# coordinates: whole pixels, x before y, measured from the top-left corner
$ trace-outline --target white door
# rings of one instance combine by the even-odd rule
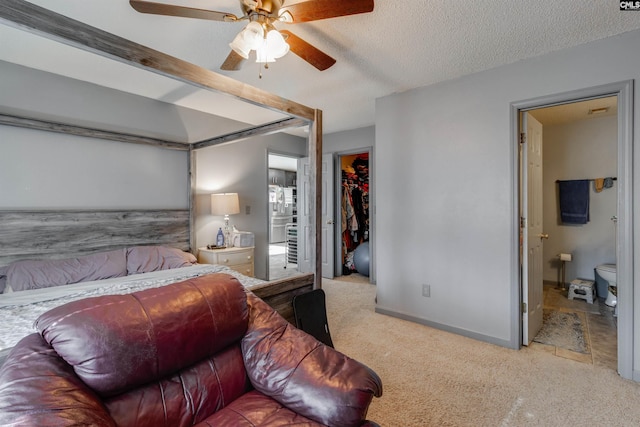
[[[321,207],[321,233],[322,243],[321,247],[322,277],[329,278],[334,278],[334,259],[333,255],[334,237],[334,228],[333,185],[334,181],[332,155],[325,154],[322,158],[322,172],[320,178],[322,182]],[[309,222],[310,217],[309,212],[309,157],[298,160],[298,178],[300,182],[298,186],[298,258],[298,270],[305,273],[313,272],[311,248],[309,244],[312,228]]]
[[[542,125],[533,117],[527,113],[522,113],[523,142],[521,146],[521,162],[522,180],[521,191],[522,213],[527,216],[521,221],[522,248],[526,248],[526,253],[522,254],[523,337],[523,345],[529,345],[541,328],[543,319],[543,279],[542,275],[543,261],[543,240],[549,237],[543,233],[542,176]]]

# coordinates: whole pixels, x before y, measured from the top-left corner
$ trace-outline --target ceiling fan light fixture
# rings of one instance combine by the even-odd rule
[[[237,34],[233,41],[229,45],[234,51],[245,59],[248,59],[251,50],[258,50],[264,43],[265,38],[264,35],[264,28],[260,23],[253,21],[248,24],[241,32]]]
[[[267,37],[275,22],[290,24],[308,22],[372,12],[374,8],[374,0],[294,0],[294,4],[284,6],[286,0],[239,0],[242,13],[239,17],[231,13],[172,4],[168,4],[162,0],[128,0],[132,7],[140,13],[228,22],[248,22],[247,26],[239,33],[229,45],[232,49],[220,68],[226,71],[238,71],[242,64],[251,54],[252,50],[262,50],[258,53],[259,61],[272,61],[285,55],[291,50],[299,57],[320,71],[324,71],[335,64],[336,60],[306,41],[283,29],[279,32],[275,31],[272,36]]]
[[[261,45],[256,50],[256,63],[269,63],[274,62],[288,53],[290,48],[288,44],[285,41],[281,33],[274,28],[271,28],[268,32],[265,38],[263,38]]]
[[[276,59],[281,58],[289,52],[290,46],[285,42],[284,38],[280,32],[272,28],[267,34],[266,41],[266,47],[269,53]]]
[[[232,50],[245,59],[248,59],[251,49],[245,41],[243,37],[243,32],[238,33],[234,39],[229,45]]]
[[[248,24],[242,32],[243,38],[251,51],[251,49],[255,50],[259,48],[262,44],[265,35],[265,31],[263,27],[259,22],[253,21]]]
[[[256,63],[260,63],[263,64],[275,62],[276,59],[271,55],[270,54],[266,46],[266,42],[265,40],[265,44],[256,50]]]

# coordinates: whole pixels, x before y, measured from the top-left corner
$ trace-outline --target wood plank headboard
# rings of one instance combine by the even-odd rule
[[[105,210],[11,211],[0,211],[0,268],[14,261],[26,259],[56,259],[73,257],[125,247],[143,245],[164,245],[190,251],[189,232],[189,210]]]

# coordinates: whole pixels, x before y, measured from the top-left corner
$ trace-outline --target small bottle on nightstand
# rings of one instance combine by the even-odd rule
[[[219,230],[217,234],[216,242],[216,246],[220,247],[224,246],[224,234],[221,228],[219,228]]]

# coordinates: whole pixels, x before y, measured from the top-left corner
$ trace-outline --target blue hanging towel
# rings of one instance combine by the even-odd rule
[[[589,220],[589,180],[570,180],[568,181],[558,181],[559,187],[559,198],[561,222],[569,224],[586,224]]]

